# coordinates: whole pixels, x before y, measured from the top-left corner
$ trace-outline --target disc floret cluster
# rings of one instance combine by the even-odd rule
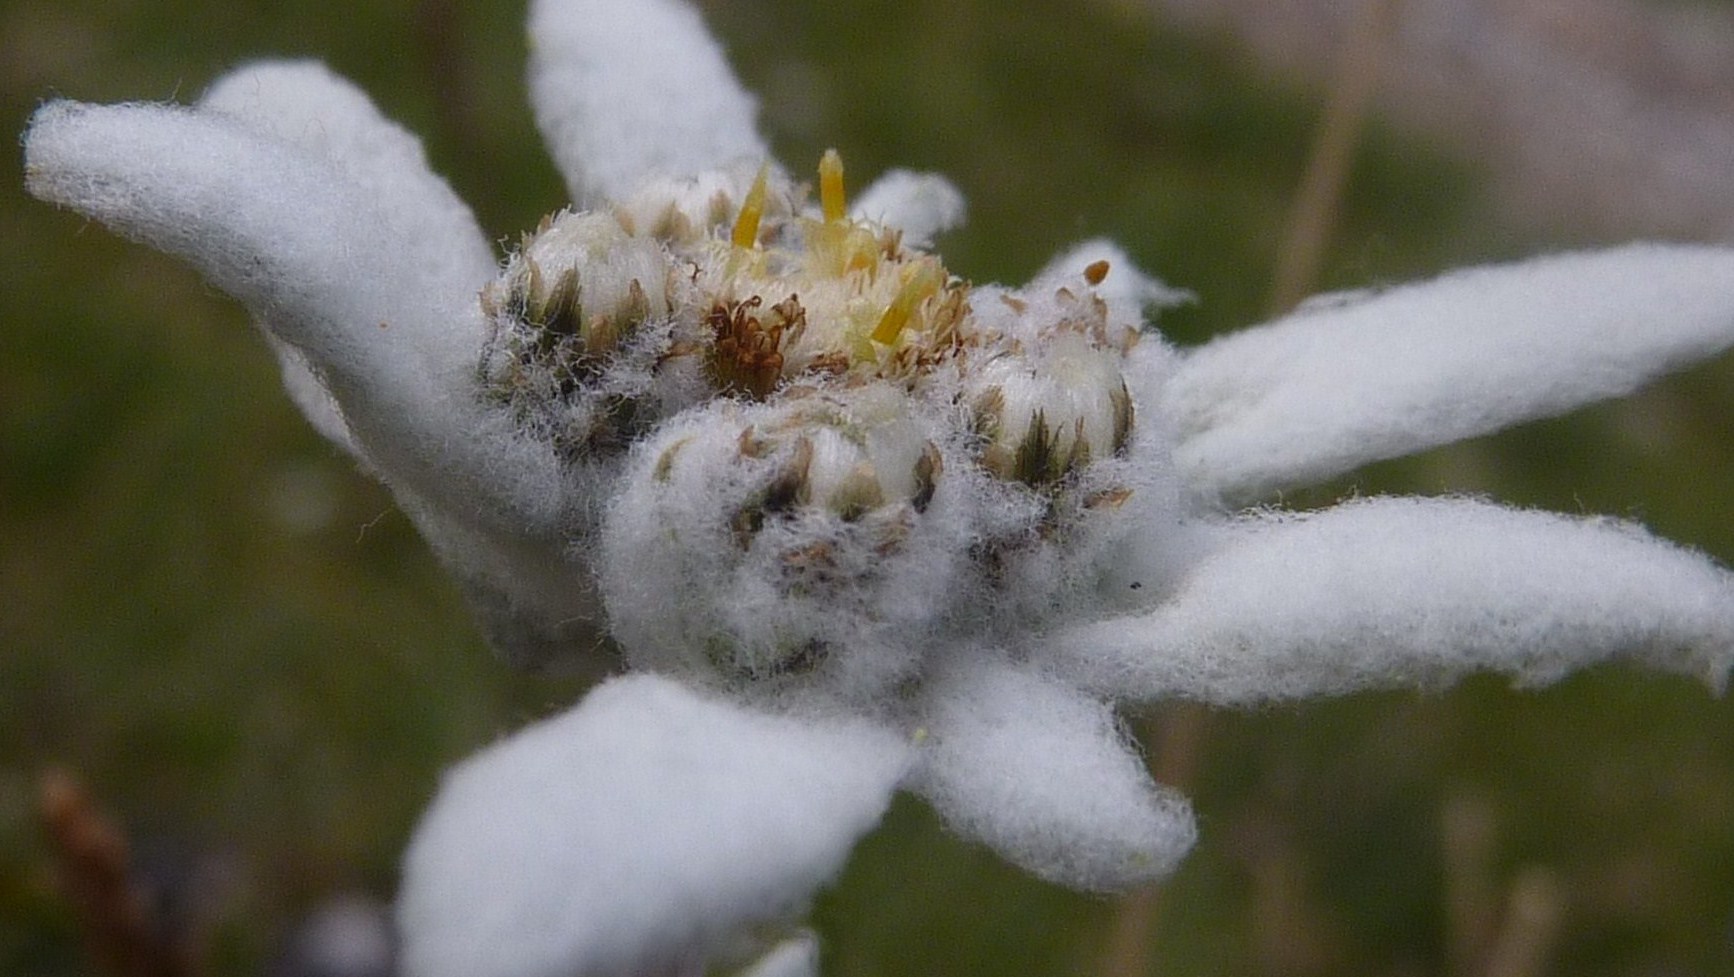
[[[1112,261],[1096,257],[1030,293],[973,287],[889,225],[848,214],[841,159],[833,150],[820,160],[817,208],[805,204],[809,192],[766,164],[746,181],[645,190],[626,205],[552,215],[524,239],[480,297],[489,328],[478,376],[488,398],[507,407],[572,466],[619,468],[621,484],[599,530],[602,583],[616,637],[639,664],[700,676],[731,688],[780,693],[812,686],[864,706],[917,676],[930,649],[1052,596],[1027,592],[1021,562],[1091,533],[1091,520],[1122,507],[1138,490],[1088,473],[1093,463],[1126,456],[1137,418],[1123,371],[1141,336],[1136,302],[1114,313],[1098,290],[1114,272]],[[1130,267],[1119,273],[1150,298],[1158,292]]]

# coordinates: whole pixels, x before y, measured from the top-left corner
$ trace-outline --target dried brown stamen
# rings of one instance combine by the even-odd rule
[[[760,315],[758,311],[763,305],[763,297],[755,295],[738,302],[719,303],[706,314],[704,321],[714,337],[708,364],[712,379],[724,393],[741,394],[755,400],[764,400],[782,380],[785,346],[805,329],[806,313],[797,296],[792,294]]]

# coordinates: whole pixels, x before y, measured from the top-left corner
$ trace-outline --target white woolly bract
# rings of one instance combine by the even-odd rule
[[[819,946],[817,938],[811,932],[805,932],[782,941],[749,966],[737,972],[733,977],[817,977],[819,970]]]
[[[198,102],[200,110],[228,117],[259,134],[291,143],[333,163],[395,220],[397,233],[416,255],[398,272],[439,293],[464,284],[476,289],[494,273],[494,254],[467,205],[429,168],[419,139],[384,117],[361,90],[315,61],[264,61],[240,67],[215,81]],[[279,328],[261,322],[282,364],[286,389],[316,429],[368,465],[318,372],[299,351],[277,338]],[[474,319],[464,319],[457,329],[447,322],[412,320],[400,323],[400,328],[423,328],[417,344],[432,348],[447,347],[438,355],[444,362],[461,363],[472,357],[480,336]]]
[[[317,432],[344,450],[365,470],[371,467],[351,433],[341,407],[324,382],[298,349],[278,339],[266,330],[267,342],[278,361],[284,387],[291,400]]]
[[[850,206],[850,216],[855,219],[871,221],[900,229],[904,246],[921,248],[930,245],[937,235],[963,225],[966,213],[966,202],[961,192],[943,176],[894,168],[881,175]]]
[[[856,839],[878,821],[904,769],[908,746],[895,734],[858,721],[780,718],[703,697],[668,679],[643,674],[607,682],[567,713],[527,728],[448,771],[408,850],[398,907],[404,973],[420,977],[627,977],[700,965],[744,927],[781,921],[802,910],[811,892],[835,874]]]
[[[1729,573],[1625,524],[1525,513],[1459,500],[1373,500],[1305,516],[1224,517],[1223,503],[1626,392],[1650,377],[1734,344],[1734,251],[1650,245],[1465,272],[1377,295],[1317,300],[1287,319],[1181,353],[1147,327],[1151,309],[1182,300],[1104,240],[1069,248],[1023,289],[969,285],[917,246],[962,218],[962,197],[942,178],[891,171],[843,217],[837,183],[822,174],[819,206],[766,153],[745,94],[692,9],[674,0],[532,0],[530,76],[537,117],[581,210],[550,221],[498,270],[470,212],[427,167],[419,145],[347,83],[312,63],[262,62],[223,78],[195,109],[47,103],[24,138],[27,188],[187,261],[246,305],[276,345],[290,391],[314,424],[384,480],[461,585],[491,642],[520,664],[613,662],[611,638],[644,675],[608,682],[576,709],[506,741],[453,771],[410,850],[401,909],[409,973],[425,977],[556,977],[693,972],[713,956],[748,959],[735,931],[794,913],[878,817],[910,754],[903,730],[926,731],[914,786],[957,828],[1047,878],[1086,889],[1120,888],[1164,874],[1193,841],[1186,802],[1150,782],[1110,711],[1112,702],[1182,696],[1233,705],[1391,685],[1435,686],[1482,667],[1538,682],[1613,656],[1723,679],[1734,650]],[[811,969],[810,943],[764,959],[764,972]]]
[[[1109,240],[1097,238],[1084,241],[1065,249],[1048,261],[1027,286],[1028,290],[1079,285],[1087,268],[1104,263],[1104,277],[1091,290],[1108,305],[1110,324],[1142,331],[1153,319],[1154,311],[1195,301],[1197,297],[1189,291],[1170,287],[1140,268],[1123,248]],[[1161,337],[1150,328],[1147,341],[1160,341]]]
[[[764,159],[769,155],[755,128],[756,102],[740,85],[694,9],[673,0],[535,0],[529,9],[530,89],[536,119],[577,203],[624,198],[652,176],[685,177],[721,166],[743,156]]]
[[[493,648],[509,662],[522,669],[578,675],[608,673],[618,660],[602,626],[602,606],[587,553],[563,532],[541,535],[503,533],[466,516],[465,510],[438,507],[400,489],[393,494],[459,586],[477,622]],[[581,500],[600,491],[596,484],[585,486],[585,477],[601,480],[594,468],[574,473],[571,495]],[[591,514],[580,512],[574,515],[570,538],[584,541],[594,536]]]
[[[420,139],[385,117],[362,90],[316,61],[267,61],[244,65],[217,79],[196,103],[200,111],[226,116],[257,132],[293,144],[333,163],[390,217],[398,247],[416,256],[397,273],[440,291],[476,292],[495,272],[495,255],[469,207],[430,169]],[[453,358],[472,356],[477,333],[446,327],[430,333],[423,342],[450,344]]]
[[[35,195],[76,209],[122,232],[189,261],[216,285],[242,301],[279,339],[295,347],[325,381],[368,459],[389,482],[441,503],[457,500],[481,518],[515,527],[558,519],[560,474],[545,449],[515,437],[508,418],[479,409],[470,379],[475,365],[445,341],[430,341],[440,328],[481,334],[475,293],[462,281],[433,284],[405,271],[425,259],[448,267],[451,243],[418,237],[337,164],[304,148],[266,136],[224,115],[149,105],[98,106],[55,101],[38,110],[26,138],[26,181]]]
[[[1126,699],[1190,698],[1225,705],[1347,693],[1365,687],[1442,687],[1477,669],[1505,672],[1528,684],[1548,684],[1581,667],[1616,658],[1701,676],[1720,687],[1734,661],[1734,576],[1701,555],[1655,538],[1630,523],[1506,509],[1470,500],[1383,498],[1354,502],[1303,516],[1259,516],[1233,524],[1168,597],[1148,613],[1059,630],[1044,641],[1052,666],[1100,693]]]
[[[1216,340],[1184,356],[1159,403],[1179,434],[1176,463],[1204,499],[1244,500],[1282,487],[1313,482],[1376,460],[1395,457],[1630,392],[1646,381],[1734,345],[1734,249],[1646,244],[1455,272],[1422,284],[1310,303],[1285,319]]]
[[[926,736],[911,787],[930,801],[954,831],[987,844],[1007,858],[1046,880],[1083,890],[1106,891],[1123,889],[1167,875],[1194,843],[1196,832],[1189,805],[1177,794],[1152,784],[1141,760],[1108,704],[1037,675],[1002,663],[992,651],[978,647],[929,682],[925,704]]]
[[[570,539],[584,530],[592,471],[563,469],[549,445],[529,438],[509,413],[484,403],[475,376],[483,328],[473,269],[452,279],[425,276],[473,265],[472,241],[442,184],[420,167],[419,153],[343,84],[306,66],[265,64],[214,88],[211,108],[194,110],[154,105],[96,106],[54,101],[38,111],[26,136],[26,178],[32,192],[185,259],[242,303],[290,354],[281,355],[295,399],[323,431],[345,445],[386,483],[472,597],[491,639],[511,657],[528,664],[588,657],[599,644],[585,567],[564,565]],[[331,95],[336,118],[322,136],[290,120],[308,92]],[[438,224],[456,236],[432,234]]]

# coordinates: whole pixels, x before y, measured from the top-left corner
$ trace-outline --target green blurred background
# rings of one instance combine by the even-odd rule
[[[490,657],[449,585],[390,498],[308,430],[279,390],[275,367],[240,308],[173,262],[23,196],[15,152],[0,162],[0,972],[49,976],[90,972],[33,813],[36,779],[53,764],[77,771],[130,830],[144,860],[184,879],[185,911],[207,928],[212,973],[258,973],[294,919],[339,890],[390,897],[398,854],[443,765],[581,694],[575,684],[517,676]],[[1480,679],[1444,695],[1390,694],[1208,717],[1192,787],[1203,839],[1120,964],[1106,958],[1130,916],[1122,904],[1052,889],[945,835],[921,805],[903,800],[817,907],[829,974],[1465,975],[1486,973],[1482,921],[1503,919],[1512,891],[1546,892],[1559,921],[1533,974],[1734,975],[1734,706],[1683,680],[1607,667],[1539,693]],[[744,0],[710,3],[707,15],[763,104],[763,125],[792,166],[839,147],[857,184],[892,164],[947,172],[970,198],[970,224],[941,242],[952,270],[977,280],[1021,281],[1059,247],[1089,235],[1118,238],[1145,268],[1200,297],[1159,324],[1185,344],[1261,317],[1324,94],[1273,82],[1226,40],[1180,36],[1128,2],[863,0],[842,5]],[[522,99],[522,7],[482,0],[3,0],[0,4],[0,130],[18,132],[40,99],[191,99],[228,66],[262,55],[320,56],[426,139],[432,160],[501,240],[564,202]],[[1622,515],[1734,562],[1734,360],[1724,358],[1626,400],[1371,470],[1288,501],[1316,505],[1346,492],[1481,492],[1522,505]],[[1508,224],[1488,201],[1486,168],[1372,118],[1361,135],[1320,287],[1358,286],[1593,240],[1579,228]]]

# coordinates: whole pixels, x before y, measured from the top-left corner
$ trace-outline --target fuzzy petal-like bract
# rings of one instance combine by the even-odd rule
[[[944,176],[901,169],[893,169],[883,174],[865,189],[849,210],[853,218],[875,221],[902,231],[902,244],[913,247],[928,247],[937,235],[962,225],[966,214],[966,202],[962,193]]]
[[[451,246],[409,233],[419,219],[393,213],[335,162],[224,115],[158,105],[96,106],[61,101],[39,109],[26,136],[26,180],[32,193],[97,219],[117,231],[187,260],[217,286],[240,300],[280,340],[296,348],[326,383],[365,454],[389,483],[467,511],[494,513],[516,527],[552,517],[559,478],[551,453],[511,436],[508,417],[487,410],[472,393],[473,357],[460,358],[456,344],[429,340],[440,328],[480,333],[480,311],[470,282],[435,282],[404,270],[424,261],[449,268]]]
[[[292,395],[319,429],[349,449],[386,482],[466,590],[490,639],[507,657],[533,666],[607,658],[595,626],[598,611],[586,567],[566,560],[572,516],[567,479],[550,447],[521,436],[508,413],[482,401],[473,379],[483,327],[476,289],[485,250],[468,212],[422,164],[419,149],[345,84],[316,67],[276,64],[248,68],[218,84],[201,110],[151,105],[101,107],[56,101],[39,111],[25,140],[29,189],[186,260],[247,307],[278,344]],[[308,100],[325,105],[324,123]]]
[[[1508,673],[1526,685],[1548,684],[1583,666],[1617,658],[1698,675],[1719,686],[1734,663],[1734,576],[1707,558],[1616,520],[1514,510],[1463,499],[1379,498],[1306,515],[1250,517],[1225,530],[1225,538],[1152,613],[1067,628],[1044,639],[1058,668],[1102,694],[1128,700],[1188,698],[1226,706],[1339,694],[1365,688],[1442,687],[1477,669]]]
[[[1047,262],[1031,281],[1030,290],[1070,286],[1076,288],[1086,269],[1100,263],[1104,277],[1093,287],[1094,293],[1109,305],[1111,322],[1139,325],[1144,323],[1146,310],[1183,304],[1196,300],[1191,292],[1170,287],[1137,266],[1127,252],[1113,241],[1097,238],[1080,242],[1062,251]],[[1150,341],[1160,341],[1158,336],[1147,336]]]
[[[474,295],[497,271],[494,251],[467,204],[452,191],[448,183],[430,170],[420,139],[385,117],[362,90],[316,61],[262,61],[241,67],[216,80],[197,103],[202,111],[230,116],[256,131],[301,147],[332,162],[392,217],[394,231],[404,237],[397,246],[414,249],[416,261],[405,263],[399,274],[423,287]],[[478,333],[450,329],[444,339],[464,358],[474,357]]]
[[[735,78],[719,44],[710,36],[696,10],[675,0],[533,0],[529,15],[530,59],[529,84],[536,119],[574,199],[582,204],[624,199],[652,177],[688,177],[743,158],[766,159],[769,151],[755,129],[756,103]]]
[[[680,972],[727,948],[744,927],[783,920],[802,910],[811,894],[840,868],[854,842],[879,820],[905,767],[908,747],[900,736],[866,721],[791,718],[760,713],[701,695],[670,679],[644,674],[610,680],[570,711],[520,732],[449,771],[407,854],[399,905],[404,972],[421,977],[605,977]]]
[[[961,661],[929,683],[926,740],[911,788],[928,799],[956,832],[989,845],[1011,861],[1049,881],[1088,891],[1122,890],[1167,875],[1194,843],[1196,832],[1189,805],[1179,794],[1153,784],[1108,704],[1036,674],[988,659]]]
[[[475,292],[495,271],[494,253],[468,206],[429,168],[419,139],[382,115],[363,91],[316,61],[264,61],[238,68],[213,83],[198,103],[199,109],[232,118],[256,132],[298,145],[336,165],[394,218],[404,247],[413,250],[414,260],[405,262],[399,273],[436,292],[468,284]],[[278,328],[262,323],[283,367],[285,388],[318,431],[359,456],[340,408],[303,355],[277,338]],[[403,327],[427,329],[418,342],[427,347],[449,346],[443,357],[455,363],[470,360],[481,337],[474,319],[464,319],[456,329],[448,322],[405,321]]]
[[[1283,487],[1314,482],[1372,461],[1395,457],[1628,393],[1655,377],[1734,345],[1734,249],[1646,244],[1455,272],[1427,282],[1376,293],[1316,300],[1287,318],[1213,341],[1186,356],[1161,396],[1161,410],[1177,428],[1177,464],[1204,499],[1245,500]]]
[[[809,931],[804,931],[780,942],[747,967],[737,973],[736,977],[817,977],[819,970],[819,946],[817,937]]]

